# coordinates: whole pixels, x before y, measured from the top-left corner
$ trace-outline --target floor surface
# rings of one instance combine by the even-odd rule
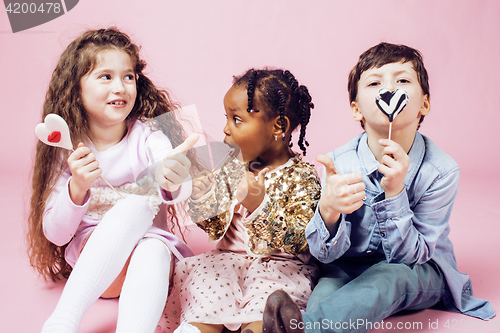
[[[1,309],[0,332],[32,333],[39,332],[43,323],[55,307],[63,287],[63,282],[54,283],[45,281],[37,276],[28,263],[25,248],[25,218],[29,197],[28,180],[25,172],[18,175],[2,175],[0,179],[2,185],[0,189],[0,207],[3,217],[0,226],[0,264],[2,268],[0,294]],[[500,224],[500,206],[496,192],[496,186],[492,186],[489,175],[462,175],[459,193],[457,198],[451,220],[452,231],[450,237],[454,243],[459,269],[472,277],[475,296],[490,300],[496,310],[500,310],[500,288],[497,281],[500,274],[498,251]],[[418,332],[500,332],[498,317],[488,321],[482,321],[458,314],[433,309],[393,316],[382,323],[375,323],[373,332],[392,332],[397,331]],[[80,329],[81,333],[114,333],[118,304],[117,300],[98,300],[85,315]],[[189,228],[187,234],[188,242],[197,254],[213,247],[206,242],[204,233],[196,228]]]

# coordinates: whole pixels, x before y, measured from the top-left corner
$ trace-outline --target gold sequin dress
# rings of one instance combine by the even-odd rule
[[[313,167],[296,156],[290,159],[283,165],[265,174],[266,195],[261,205],[251,215],[234,197],[238,182],[245,173],[246,167],[241,168],[241,162],[235,159],[223,166],[216,178],[214,188],[203,197],[195,201],[191,200],[189,213],[198,226],[207,232],[211,241],[218,242],[215,250],[177,262],[174,275],[174,287],[159,325],[167,333],[179,325],[177,304],[181,309],[181,321],[224,325],[230,330],[237,330],[241,324],[261,320],[268,295],[279,288],[288,292],[301,309],[305,310],[307,302],[317,276],[317,267],[309,262],[311,258],[305,238],[305,227],[314,214],[320,195],[320,180]]]

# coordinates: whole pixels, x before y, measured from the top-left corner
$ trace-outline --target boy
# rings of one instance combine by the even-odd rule
[[[459,168],[455,161],[417,131],[422,120],[430,111],[430,97],[427,73],[420,52],[407,46],[382,43],[364,52],[349,76],[348,88],[353,118],[360,122],[365,131],[347,144],[326,155],[318,155],[317,160],[324,165],[323,192],[315,215],[306,228],[306,236],[311,252],[323,265],[320,279],[308,302],[307,311],[301,316],[288,295],[281,291],[274,292],[268,299],[264,316],[264,330],[268,332],[320,332],[366,332],[383,319],[403,309],[410,310],[425,309],[442,301],[448,309],[483,319],[492,318],[495,314],[489,302],[473,297],[469,276],[458,271],[452,244],[448,237],[449,231],[448,221],[458,188]],[[407,107],[392,121],[392,140],[388,140],[389,120],[378,108],[375,102],[377,95],[382,88],[390,90],[403,89],[409,96]]]

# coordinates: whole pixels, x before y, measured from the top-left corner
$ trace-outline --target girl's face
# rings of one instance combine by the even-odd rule
[[[248,162],[253,161],[260,157],[265,157],[266,154],[271,154],[270,148],[274,140],[273,131],[273,122],[264,120],[264,111],[247,113],[248,104],[247,89],[243,86],[232,86],[226,94],[223,101],[227,120],[226,125],[223,130],[225,135],[224,141],[238,145],[241,150],[244,162]],[[258,109],[258,104],[254,106]]]
[[[122,127],[125,131],[126,125],[125,120],[131,111],[134,105],[137,93],[135,75],[132,62],[128,54],[120,50],[111,49],[103,51],[98,54],[97,65],[93,70],[82,77],[80,82],[81,86],[81,96],[84,107],[89,117],[92,130],[109,130]]]

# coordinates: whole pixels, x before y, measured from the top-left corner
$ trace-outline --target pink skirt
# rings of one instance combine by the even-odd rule
[[[172,292],[168,298],[164,313],[159,323],[159,331],[170,332],[179,326],[180,322],[196,322],[210,324],[223,324],[228,330],[237,330],[242,324],[262,320],[265,304],[268,296],[276,290],[282,289],[288,293],[300,308],[304,312],[319,271],[315,265],[306,264],[297,258],[289,259],[277,257],[254,258],[245,254],[217,249],[206,253],[179,261],[176,265],[173,279],[174,283]]]

